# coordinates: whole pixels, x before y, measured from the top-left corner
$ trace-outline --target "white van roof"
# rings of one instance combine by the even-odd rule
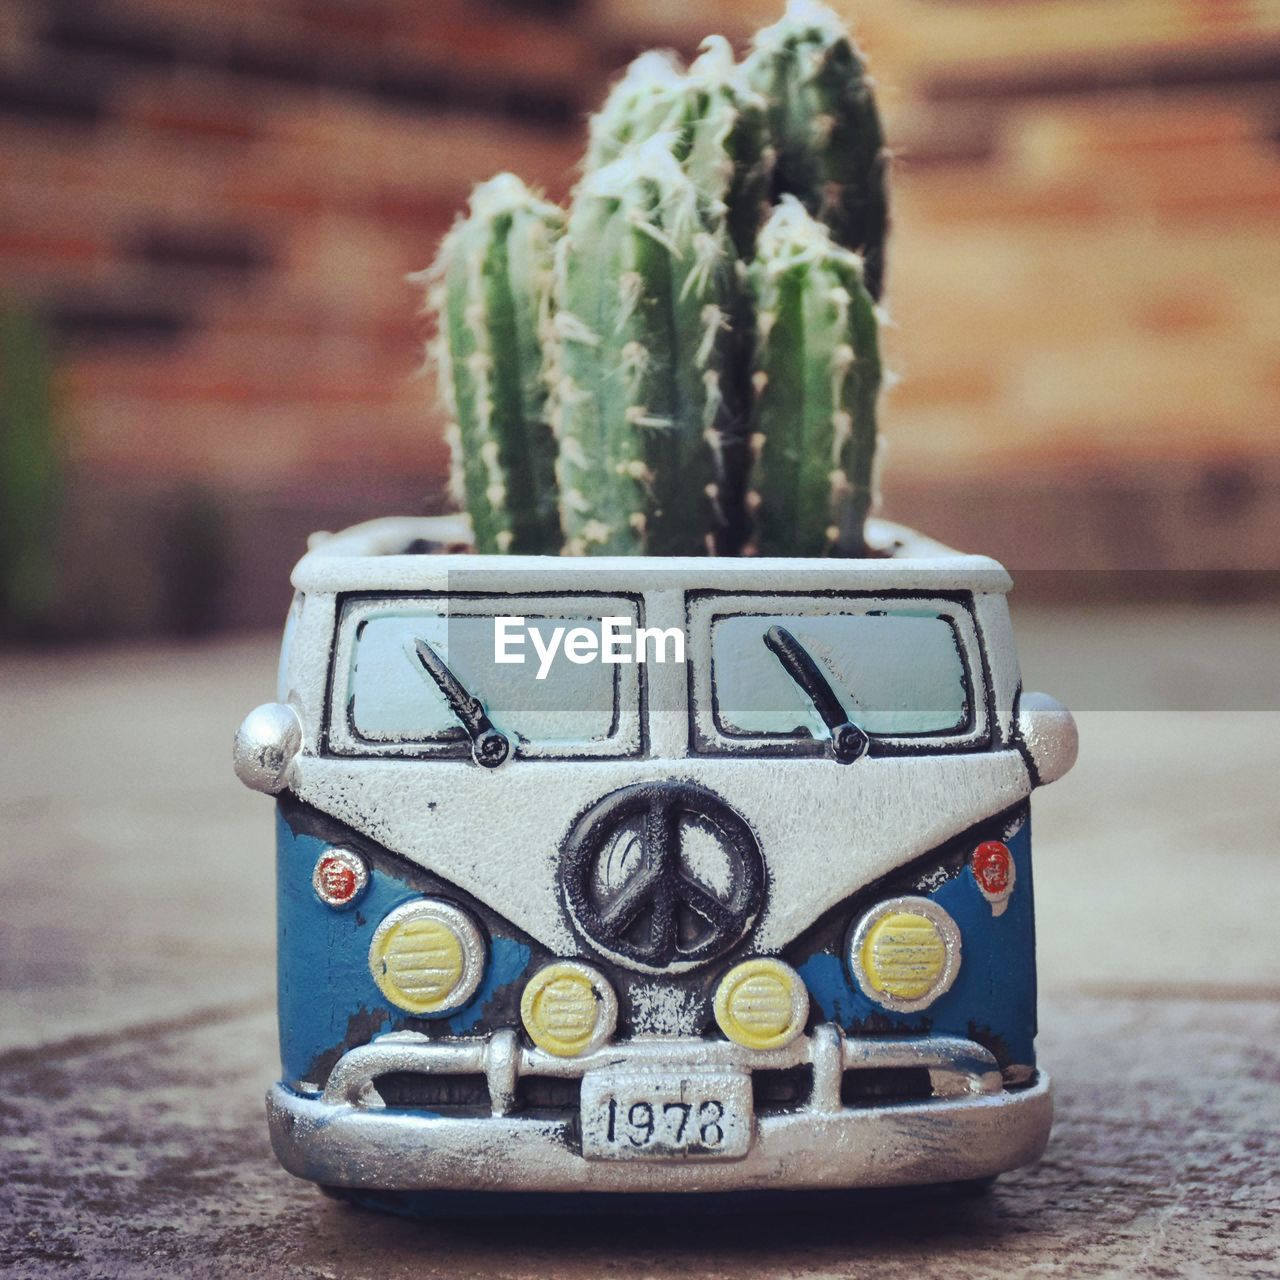
[[[664,558],[660,565],[646,557],[604,557],[494,556],[447,553],[449,546],[466,545],[470,535],[464,517],[384,518],[354,526],[338,534],[314,534],[292,575],[293,586],[302,592],[331,594],[350,591],[439,591],[514,589],[522,592],[588,590],[618,592],[705,588],[734,591],[915,590],[1005,593],[1012,581],[1001,565],[990,557],[962,554],[902,526],[879,520],[868,521],[867,541],[880,554],[866,558]]]

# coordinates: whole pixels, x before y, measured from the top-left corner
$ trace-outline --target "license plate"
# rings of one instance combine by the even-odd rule
[[[698,1071],[658,1075],[644,1073],[601,1071],[584,1075],[581,1090],[581,1119],[583,1155],[592,1158],[619,1159],[689,1157],[739,1157],[747,1154],[752,1136],[753,1112],[750,1076],[735,1071]]]

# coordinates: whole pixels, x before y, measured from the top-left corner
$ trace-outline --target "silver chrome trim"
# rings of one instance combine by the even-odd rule
[[[236,732],[233,747],[233,761],[236,774],[246,787],[271,795],[279,794],[288,784],[291,767],[302,749],[303,729],[297,710],[290,705],[281,703],[266,703],[255,708],[246,716]]]
[[[513,1191],[691,1191],[908,1185],[986,1177],[1035,1161],[1045,1148],[1052,1119],[1051,1086],[1045,1074],[1018,1092],[1005,1092],[990,1053],[964,1039],[850,1040],[829,1024],[783,1050],[755,1053],[721,1041],[643,1041],[620,1044],[574,1060],[516,1048],[511,1030],[484,1040],[438,1044],[407,1034],[387,1036],[343,1056],[321,1098],[305,1097],[278,1083],[267,1097],[273,1149],[288,1171],[325,1185],[344,1187]],[[729,1160],[678,1158],[615,1162],[586,1159],[577,1150],[568,1121],[507,1115],[514,1097],[514,1076],[533,1073],[573,1078],[595,1068],[632,1066],[773,1068],[802,1062],[814,1066],[814,1091],[808,1107],[790,1113],[756,1115],[754,1141],[746,1156]],[[495,1113],[492,1117],[454,1117],[385,1110],[376,1103],[371,1079],[382,1072],[425,1069],[446,1072],[480,1071],[488,1077]],[[935,1084],[933,1100],[851,1108],[839,1105],[842,1071],[873,1066],[926,1066]]]
[[[1034,767],[1036,785],[1046,785],[1061,778],[1074,767],[1078,754],[1078,727],[1071,713],[1061,702],[1044,693],[1024,692],[1018,701],[1016,725],[1017,736]]]
[[[756,1051],[723,1039],[661,1038],[615,1043],[569,1059],[535,1048],[517,1047],[513,1031],[502,1030],[489,1037],[437,1041],[416,1032],[392,1032],[347,1052],[333,1068],[320,1100],[329,1106],[382,1107],[372,1083],[376,1076],[396,1072],[486,1075],[495,1116],[506,1115],[514,1103],[515,1083],[525,1075],[579,1078],[593,1069],[643,1067],[673,1071],[726,1068],[748,1071],[812,1065],[815,1079],[809,1110],[839,1111],[841,1078],[845,1071],[863,1068],[927,1068],[935,1100],[998,1093],[1004,1088],[1001,1073],[991,1052],[974,1042],[956,1037],[931,1037],[871,1039],[846,1037],[835,1024],[822,1024],[781,1049]],[[511,1100],[499,1110],[499,1098]]]

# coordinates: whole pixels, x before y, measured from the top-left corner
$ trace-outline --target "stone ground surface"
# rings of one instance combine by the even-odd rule
[[[244,710],[271,695],[274,646],[258,640],[188,648],[61,652],[0,660],[0,807],[6,838],[0,922],[0,1170],[0,1274],[18,1277],[574,1277],[1101,1276],[1280,1276],[1280,932],[1274,925],[1280,905],[1280,701],[1275,658],[1280,610],[1029,611],[1018,619],[1026,683],[1060,694],[1078,709],[1084,749],[1075,773],[1036,797],[1036,866],[1043,997],[1041,1055],[1057,1079],[1058,1119],[1047,1158],[980,1198],[855,1196],[821,1210],[653,1220],[513,1218],[415,1224],[330,1202],[276,1168],[267,1143],[260,1098],[274,1072],[270,804],[238,786],[229,771],[229,737]]]

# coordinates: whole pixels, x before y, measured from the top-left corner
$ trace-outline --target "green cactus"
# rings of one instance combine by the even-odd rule
[[[599,112],[590,118],[588,144],[583,167],[585,172],[596,171],[612,163],[629,150],[660,132],[670,131],[679,106],[684,73],[674,54],[666,51],[648,51],[635,59],[614,86]]]
[[[750,463],[747,422],[751,399],[750,368],[754,323],[752,300],[746,283],[747,265],[755,254],[758,230],[766,210],[772,159],[765,102],[749,90],[737,72],[730,47],[722,37],[709,37],[686,77],[686,105],[681,121],[681,163],[705,197],[713,218],[723,216],[737,260],[733,268],[736,278],[725,346],[726,367],[720,382],[724,401],[717,426],[717,495],[715,549],[719,554],[738,555],[750,533],[745,501]]]
[[[476,190],[470,215],[448,235],[436,268],[442,386],[454,420],[456,472],[481,551],[565,551],[576,554],[737,554],[745,549],[780,555],[861,554],[876,440],[875,407],[880,378],[875,306],[883,276],[888,155],[862,59],[835,15],[808,0],[793,0],[783,20],[758,35],[747,62],[736,67],[727,41],[712,36],[686,72],[670,54],[648,53],[633,62],[592,122],[585,169],[567,217],[506,174]],[[757,507],[758,529],[753,543],[748,498]]]
[[[719,36],[706,39],[702,54],[692,63],[686,76],[683,110],[677,124],[681,134],[677,157],[715,211],[722,205],[732,243],[739,259],[747,262],[754,255],[756,236],[767,205],[772,154],[765,100],[751,90],[737,73],[730,45]]]
[[[720,554],[736,554],[747,536],[744,499],[750,460],[746,434],[752,319],[749,296],[743,282],[767,200],[770,157],[765,103],[738,76],[730,46],[722,37],[708,37],[702,52],[685,74],[671,55],[649,53],[635,60],[592,121],[586,168],[588,175],[617,160],[657,133],[667,136],[669,153],[696,187],[703,216],[713,233],[724,226],[735,254],[726,332],[717,346],[717,393],[720,401],[716,415],[717,491],[713,538]]]
[[[829,227],[836,242],[864,256],[866,288],[878,300],[883,286],[888,215],[887,177],[890,160],[865,62],[835,13],[811,0],[792,0],[783,19],[758,33],[742,69],[748,82],[766,99],[775,155],[774,196],[793,195]]]
[[[469,217],[460,220],[446,238],[430,277],[429,303],[438,315],[440,387],[453,424],[450,429],[454,491],[470,511],[476,550],[537,554],[556,553],[561,545],[555,478],[555,444],[547,417],[547,351],[550,344],[552,273],[555,241],[564,227],[562,210],[534,196],[515,175],[502,174],[474,189]]]
[[[738,77],[731,48],[722,36],[707,38],[702,53],[684,73],[672,55],[652,52],[637,57],[611,93],[600,112],[592,118],[585,170],[589,173],[602,168],[656,134],[669,132],[671,153],[697,187],[709,220],[725,218],[738,258],[749,261],[768,194],[769,133],[764,101]]]
[[[872,467],[876,441],[875,409],[881,374],[875,306],[864,284],[862,261],[834,242],[826,227],[813,219],[793,197],[784,197],[760,235],[758,257],[752,269],[758,307],[758,333],[752,430],[758,457],[753,477],[757,551],[763,555],[864,555],[863,526],[872,493]]]
[[[697,189],[673,156],[670,134],[658,134],[585,178],[577,191],[557,258],[555,325],[558,337],[555,394],[562,518],[568,552],[578,554],[705,554],[714,524],[716,428],[725,410],[721,386],[730,352],[727,323],[734,305],[733,257],[725,229],[704,219]]]

